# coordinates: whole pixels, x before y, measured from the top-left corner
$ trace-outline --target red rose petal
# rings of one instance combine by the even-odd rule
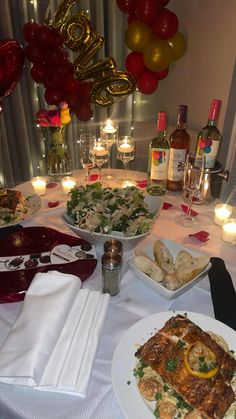
[[[46,188],[50,189],[56,187],[57,185],[57,183],[55,182],[51,182],[47,184],[46,187]]]
[[[164,210],[166,210],[174,206],[170,203],[166,202],[164,202],[162,208]]]
[[[189,237],[194,237],[200,241],[205,242],[209,240],[209,233],[205,231],[200,231],[198,232],[193,234],[189,234]]]
[[[51,201],[49,202],[48,203],[48,207],[51,208],[58,207],[56,206],[60,205],[60,202],[58,201]]]
[[[188,207],[188,206],[183,204],[181,204],[182,209],[186,215]],[[191,209],[191,216],[193,216],[193,217],[198,215],[199,213]]]
[[[89,176],[89,180],[92,181],[94,181],[98,179],[99,177],[99,175],[97,174],[92,174]]]
[[[136,182],[137,186],[140,188],[146,188],[147,184],[147,180],[139,180],[137,181]]]

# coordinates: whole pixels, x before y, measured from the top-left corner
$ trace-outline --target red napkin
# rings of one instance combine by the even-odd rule
[[[48,203],[48,207],[51,208],[58,207],[56,206],[60,205],[60,202],[58,201],[51,201],[49,202]]]
[[[96,181],[99,177],[99,175],[97,174],[92,174],[89,176],[89,180],[92,181]]]
[[[55,182],[51,182],[47,184],[46,187],[46,188],[50,189],[56,187],[57,185],[57,183]]]
[[[194,237],[198,240],[204,242],[208,241],[209,240],[208,236],[209,238],[209,233],[205,231],[200,231],[198,232],[193,234],[189,234],[189,237]]]
[[[187,212],[188,206],[183,204],[181,204],[182,209],[186,214]],[[191,216],[193,216],[193,217],[198,215],[199,213],[191,209]]]
[[[174,206],[170,203],[166,202],[164,202],[162,208],[164,210],[166,210]]]
[[[147,184],[147,180],[139,180],[137,181],[136,182],[137,186],[140,188],[146,188]]]

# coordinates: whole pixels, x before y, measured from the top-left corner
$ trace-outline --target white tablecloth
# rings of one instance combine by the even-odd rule
[[[208,276],[198,285],[174,300],[166,300],[137,280],[129,269],[123,274],[120,294],[112,298],[105,322],[102,337],[99,344],[96,356],[91,379],[86,399],[80,399],[76,397],[16,388],[6,385],[0,384],[0,419],[7,419],[65,419],[123,419],[124,417],[115,398],[111,381],[111,364],[114,351],[119,341],[123,335],[134,323],[147,316],[162,311],[179,309],[179,310],[199,312],[214,317],[212,302],[209,290]],[[162,210],[156,222],[152,235],[170,239],[189,247],[207,254],[223,258],[234,282],[236,289],[236,273],[235,246],[228,245],[220,240],[220,227],[213,223],[215,202],[194,208],[200,213],[201,225],[193,231],[205,230],[210,233],[209,240],[203,243],[188,236],[193,230],[182,227],[174,223],[174,217],[182,211],[180,205],[183,201],[180,193],[167,193],[163,200],[174,205],[171,209]],[[43,201],[43,208],[33,219],[24,222],[24,226],[47,226],[65,232],[73,234],[64,224],[60,216],[65,209],[66,197],[62,192],[62,188],[59,183],[54,189],[48,189]],[[0,304],[0,345],[8,332],[18,313],[22,303]],[[85,288],[102,290],[100,255],[99,259],[97,267],[92,276],[82,285]],[[26,192],[33,193],[32,185],[28,182],[16,188]],[[131,172],[132,177],[140,180],[145,179],[145,173]],[[60,201],[60,205],[55,208],[48,208],[48,201]],[[81,178],[81,172],[75,172],[74,175]],[[119,170],[114,172],[120,177]]]

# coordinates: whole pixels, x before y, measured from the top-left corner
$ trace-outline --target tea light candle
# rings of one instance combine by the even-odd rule
[[[109,153],[108,152],[99,142],[98,142],[94,148],[93,151],[94,149],[94,154],[97,156],[104,156]]]
[[[233,209],[232,206],[225,204],[217,204],[215,208],[215,213],[214,222],[218,225],[222,225],[223,221],[224,221],[230,218]]]
[[[41,195],[39,196],[45,195],[46,191],[46,179],[42,177],[36,176],[38,177],[33,178],[31,182],[36,194]]]
[[[67,176],[61,179],[61,183],[63,188],[64,193],[67,194],[72,190],[70,189],[73,189],[76,184],[76,182],[74,178],[70,176]]]
[[[223,222],[222,227],[222,237],[221,235],[222,240],[228,243],[235,244],[236,244],[236,219],[232,219],[232,218]]]
[[[130,145],[126,139],[125,139],[123,143],[120,144],[118,148],[118,152],[125,153],[129,153],[133,151],[133,146]]]
[[[113,123],[109,118],[106,122],[106,124],[103,128],[104,133],[109,134],[114,134],[117,130],[116,125],[115,127]]]

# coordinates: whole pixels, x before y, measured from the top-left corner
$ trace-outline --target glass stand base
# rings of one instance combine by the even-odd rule
[[[176,217],[175,218],[175,222],[180,225],[184,227],[190,228],[195,226],[199,224],[199,219],[196,217],[188,217],[185,215],[180,215]]]
[[[113,180],[117,177],[113,174],[112,173],[112,172],[105,172],[103,175],[104,178],[108,180]]]
[[[121,178],[117,180],[117,184],[122,186],[123,188],[131,186],[136,186],[136,182],[134,180],[130,179]]]

